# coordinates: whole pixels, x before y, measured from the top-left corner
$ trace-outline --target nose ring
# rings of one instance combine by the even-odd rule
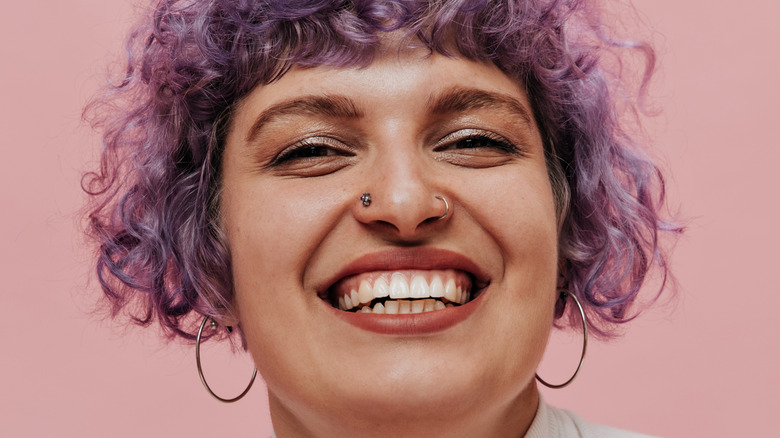
[[[435,198],[440,199],[445,203],[445,211],[443,215],[437,218],[437,220],[441,220],[445,218],[448,215],[449,211],[449,206],[448,202],[445,197],[438,195],[436,195]]]
[[[445,205],[445,211],[443,215],[437,217],[437,220],[441,220],[447,217],[450,209],[449,204],[445,197],[438,195],[434,197],[443,201]],[[370,206],[371,202],[372,202],[370,192],[365,192],[359,198],[365,208],[366,207]]]

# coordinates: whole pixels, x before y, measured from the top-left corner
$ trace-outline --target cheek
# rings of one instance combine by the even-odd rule
[[[307,314],[317,310],[313,294],[301,289],[302,277],[312,254],[340,219],[345,196],[341,187],[321,183],[317,189],[305,185],[257,177],[242,179],[229,174],[224,183],[222,210],[223,224],[231,252],[235,307],[250,348],[259,364],[275,364],[274,358],[277,353],[290,350],[284,343],[302,335],[296,327],[305,327]],[[306,309],[306,311],[295,311],[291,309]]]
[[[485,181],[481,190],[474,190],[469,199],[474,203],[474,218],[489,235],[490,240],[495,241],[503,259],[503,277],[497,281],[496,299],[501,302],[493,316],[497,327],[513,327],[509,331],[528,343],[523,346],[515,345],[519,357],[540,357],[546,343],[547,336],[552,325],[558,273],[558,247],[557,218],[552,190],[545,168],[539,165],[512,172],[508,172],[496,180]],[[480,196],[480,192],[489,194]]]
[[[245,178],[225,178],[222,211],[224,227],[230,247],[236,280],[240,282],[244,275],[264,276],[263,281],[272,283],[278,281],[277,277],[302,270],[307,258],[338,218],[339,205],[343,202],[343,187],[336,186],[311,187],[311,184],[291,182],[277,178],[264,178],[251,175]]]
[[[242,330],[257,367],[266,379],[275,377],[274,385],[287,381],[296,382],[306,370],[282,365],[299,361],[304,364],[306,357],[287,357],[291,355],[290,346],[300,342],[295,338],[301,334],[291,328],[304,326],[303,312],[292,312],[288,310],[309,305],[300,294],[292,293],[300,287],[295,281],[301,277],[296,274],[305,263],[306,250],[316,234],[318,209],[290,191],[281,192],[277,189],[261,189],[262,184],[253,181],[252,184],[238,184],[227,187],[223,207],[225,228],[230,246],[234,291],[234,304]]]
[[[551,258],[557,267],[557,246],[558,240],[556,208],[552,188],[545,167],[537,163],[528,167],[509,169],[504,172],[470,180],[464,195],[470,206],[469,210],[479,223],[501,247],[507,258],[523,258],[523,264],[549,263]]]

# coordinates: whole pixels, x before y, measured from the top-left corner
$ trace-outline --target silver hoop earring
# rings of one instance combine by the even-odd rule
[[[535,374],[536,379],[545,386],[554,389],[562,388],[570,384],[577,376],[583,364],[586,352],[588,339],[587,322],[584,310],[580,302],[576,296],[567,290],[563,289],[561,291],[561,297],[565,299],[567,296],[572,298],[578,307],[581,316],[583,335],[583,343],[581,357],[578,365],[573,375],[568,380],[561,384],[551,384],[542,379],[538,374]]]
[[[198,372],[201,381],[208,393],[216,399],[225,403],[230,403],[238,401],[246,395],[254,383],[257,373],[257,368],[255,367],[249,383],[243,392],[234,398],[228,399],[220,397],[213,392],[206,381],[202,369],[200,357],[200,345],[202,332],[207,322],[211,319],[211,327],[216,327],[216,322],[209,316],[205,316],[198,331],[196,341],[196,360]]]
[[[366,192],[362,195],[359,197],[360,201],[362,201],[362,205],[365,207],[368,207],[371,203],[371,197],[370,193]]]
[[[437,220],[441,220],[445,218],[448,214],[450,209],[448,202],[445,197],[436,194],[435,198],[440,199],[445,203],[445,211],[443,215],[437,218]]]

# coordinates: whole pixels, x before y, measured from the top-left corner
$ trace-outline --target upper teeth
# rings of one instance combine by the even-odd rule
[[[338,299],[338,305],[341,310],[350,310],[357,307],[362,311],[372,310],[368,305],[376,298],[389,298],[384,304],[378,303],[373,307],[374,312],[389,313],[416,313],[444,308],[446,303],[464,304],[469,298],[469,284],[462,285],[463,280],[456,281],[456,275],[452,275],[455,271],[444,271],[443,273],[430,276],[430,282],[421,274],[407,275],[398,271],[389,276],[389,285],[387,272],[375,278],[364,278],[357,284],[351,282],[352,286],[347,288]],[[419,301],[402,301],[407,298],[420,299]]]

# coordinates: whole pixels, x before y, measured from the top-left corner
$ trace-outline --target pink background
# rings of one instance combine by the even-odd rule
[[[653,93],[664,112],[646,126],[659,145],[656,151],[669,171],[671,201],[691,220],[688,232],[677,246],[673,263],[680,287],[676,304],[651,311],[634,323],[625,338],[608,344],[593,343],[582,374],[571,388],[543,392],[551,403],[574,410],[586,419],[662,436],[767,436],[780,408],[780,341],[778,267],[780,204],[776,181],[780,162],[780,112],[778,4],[775,0],[741,2],[642,0],[635,3],[656,30],[662,65]],[[224,405],[212,400],[198,383],[192,348],[159,343],[153,330],[123,330],[88,315],[97,293],[74,213],[80,206],[79,172],[97,149],[97,139],[80,121],[80,109],[102,80],[108,59],[114,59],[133,11],[129,1],[81,0],[34,2],[2,0],[0,27],[0,136],[4,156],[0,163],[0,269],[2,273],[0,349],[0,436],[132,437],[137,436],[266,436],[271,432],[262,385],[236,405]],[[223,392],[239,389],[252,368],[247,358],[233,358],[223,351],[207,351],[209,376]],[[552,380],[573,364],[571,345],[546,360],[541,371]]]

